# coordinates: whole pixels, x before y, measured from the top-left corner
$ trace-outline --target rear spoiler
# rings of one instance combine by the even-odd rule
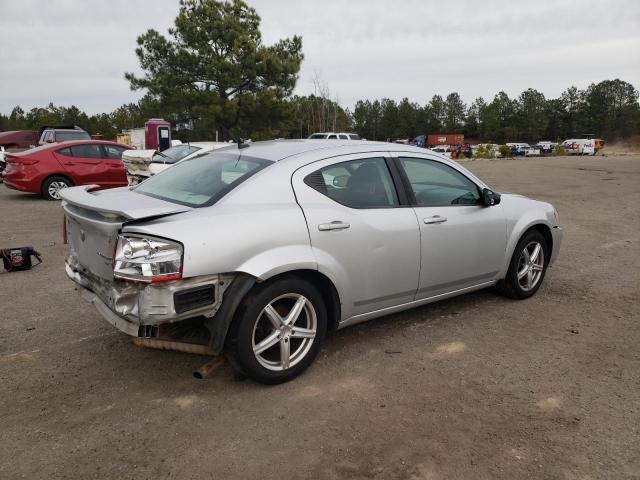
[[[102,195],[105,191],[101,191],[96,194],[90,191],[100,187],[97,185],[85,185],[67,188],[60,192],[63,202],[62,206],[66,211],[69,206],[79,208],[87,212],[95,212],[106,219],[135,220],[152,217],[158,217],[192,210],[192,208],[168,202],[132,192],[124,186],[123,188],[128,196],[133,195],[139,198],[123,202],[121,198],[115,198],[110,195]]]

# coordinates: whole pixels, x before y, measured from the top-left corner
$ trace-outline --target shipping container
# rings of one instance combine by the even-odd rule
[[[427,138],[427,146],[450,145],[464,145],[464,134],[430,134]]]

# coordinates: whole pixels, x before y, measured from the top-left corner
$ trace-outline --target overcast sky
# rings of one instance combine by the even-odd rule
[[[305,58],[296,91],[302,95],[313,91],[313,77],[317,72],[344,106],[352,107],[357,99],[389,97],[400,100],[403,96],[424,105],[435,93],[443,95],[457,90],[468,103],[478,96],[490,99],[501,89],[513,96],[532,86],[552,98],[572,84],[582,88],[605,79],[620,78],[640,87],[640,0],[556,0],[552,1],[450,0],[446,1],[410,0],[248,0],[261,16],[264,43],[270,44],[285,36],[302,35]],[[178,11],[178,0],[0,0],[0,112],[9,113],[16,104],[26,109],[51,103],[67,106],[73,104],[90,113],[109,111],[125,103],[137,100],[143,93],[131,91],[123,76],[125,71],[140,72],[135,52],[136,37],[151,27],[165,33]]]

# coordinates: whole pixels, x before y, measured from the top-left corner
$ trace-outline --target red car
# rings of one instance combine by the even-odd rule
[[[6,166],[3,175],[5,185],[10,188],[26,192],[37,193],[50,200],[60,199],[59,191],[64,188],[77,185],[96,184],[103,188],[128,186],[125,170],[121,157],[123,152],[132,147],[113,142],[93,140],[79,140],[46,145],[17,153],[5,154]]]

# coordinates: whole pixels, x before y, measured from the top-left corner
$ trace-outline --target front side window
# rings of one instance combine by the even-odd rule
[[[400,163],[409,181],[418,206],[478,205],[480,201],[479,190],[475,183],[453,168],[440,162],[426,159],[408,158],[400,158]]]
[[[308,138],[313,139],[324,139],[328,136],[325,134],[313,134]]]
[[[353,208],[389,208],[397,206],[399,203],[393,182],[384,158],[372,158],[343,162],[328,166],[310,174],[304,179],[305,183],[340,204]]]
[[[180,144],[153,155],[152,162],[157,163],[162,163],[171,164],[176,163],[181,160],[194,153],[201,149],[200,147],[187,144]]]
[[[69,148],[73,157],[86,158],[93,158],[98,159],[102,158],[102,154],[99,145],[93,144],[85,144],[81,145],[76,145]]]
[[[211,205],[242,182],[273,162],[267,160],[235,154],[221,153],[211,153],[181,162],[146,180],[133,189],[138,193],[184,205],[195,207]]]

